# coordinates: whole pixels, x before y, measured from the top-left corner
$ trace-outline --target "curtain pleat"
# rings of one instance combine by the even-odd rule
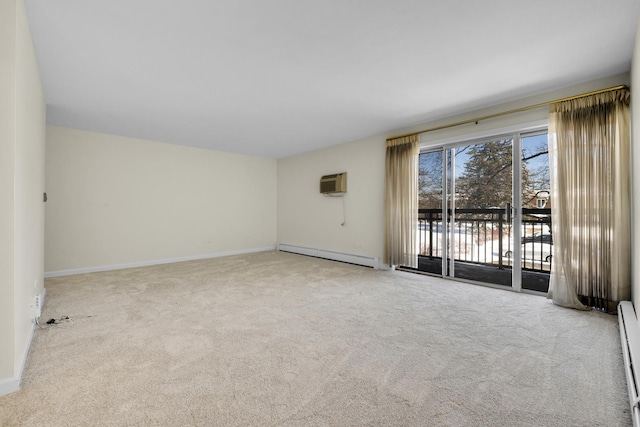
[[[385,243],[384,262],[393,266],[404,266],[418,268],[417,253],[418,193],[418,163],[419,147],[418,136],[410,136],[387,141],[386,158],[385,193]]]
[[[553,104],[550,108],[549,127],[549,151],[551,167],[553,256],[548,297],[560,305],[580,309],[598,308],[607,311],[615,311],[618,301],[630,299],[630,166],[629,90],[624,89]]]

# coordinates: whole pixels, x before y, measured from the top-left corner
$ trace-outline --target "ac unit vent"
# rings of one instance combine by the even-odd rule
[[[324,194],[339,193],[346,193],[346,180],[347,176],[346,172],[342,173],[323,176],[320,180],[320,193]]]

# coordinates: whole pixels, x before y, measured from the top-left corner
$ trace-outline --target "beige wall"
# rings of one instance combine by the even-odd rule
[[[24,5],[20,1],[17,16],[18,28],[16,66],[16,129],[15,194],[15,275],[16,288],[15,297],[16,310],[15,314],[16,344],[14,369],[18,370],[28,349],[30,336],[30,331],[33,327],[33,298],[44,290],[43,276],[44,268],[44,217],[45,207],[43,203],[45,163],[45,104],[34,50]]]
[[[44,117],[45,105],[24,5],[21,0],[4,1],[0,2],[0,394],[16,388],[25,362],[34,326],[32,306],[34,296],[43,292],[43,239],[44,207],[42,201],[42,194],[44,190]]]
[[[545,102],[594,90],[629,83],[629,74],[623,74],[585,83],[493,107],[403,129],[390,133],[278,160],[278,242],[306,247],[340,252],[383,259],[384,245],[383,237],[384,227],[383,205],[384,199],[384,168],[385,142],[387,137],[406,133]],[[503,131],[519,124],[540,123],[548,116],[546,107],[524,113],[426,134],[421,137],[421,145],[426,146],[453,140]],[[342,207],[340,199],[329,199],[319,194],[318,184],[320,176],[343,171],[348,172],[348,190],[344,200],[346,207],[346,225],[342,228]]]
[[[631,74],[631,110],[632,142],[631,146],[632,152],[631,160],[632,182],[632,256],[631,260],[632,264],[632,299],[636,312],[640,307],[640,196],[640,170],[634,166],[640,166],[640,24],[638,27],[632,61]]]
[[[47,189],[45,272],[61,272],[98,267],[107,267],[274,247],[276,240],[276,160],[220,152],[57,127],[47,127],[46,185]]]
[[[12,377],[14,373],[13,315],[14,311],[13,297],[14,293],[14,227],[14,193],[15,121],[15,75],[16,1],[0,1],[0,381]]]
[[[366,256],[381,257],[383,246],[383,237],[381,231],[384,227],[382,214],[383,200],[385,141],[380,138],[371,138],[278,160],[278,242],[289,244]],[[320,176],[347,171],[347,192],[343,199],[326,197],[319,193]],[[345,226],[341,225],[343,221],[343,200],[346,214]]]

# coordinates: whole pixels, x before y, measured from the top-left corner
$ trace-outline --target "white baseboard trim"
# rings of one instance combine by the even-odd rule
[[[36,324],[34,319],[27,345],[23,353],[18,372],[16,376],[0,380],[0,396],[12,393],[18,391],[20,388],[21,381],[33,340],[35,333]],[[41,296],[41,307],[44,303],[46,294],[46,289],[43,289]]]
[[[20,379],[15,377],[12,377],[0,380],[0,396],[2,396],[18,391],[20,387]]]
[[[380,264],[379,259],[376,257],[365,256],[361,255],[344,253],[314,248],[310,248],[286,244],[278,243],[277,248],[279,251],[295,253],[305,255],[332,260],[344,262],[371,267],[375,269],[380,269]]]
[[[264,247],[244,249],[240,250],[213,253],[189,256],[153,260],[121,264],[100,266],[45,272],[44,277],[49,278],[65,276],[98,272],[148,266],[181,262],[228,256],[276,250],[276,245]]]

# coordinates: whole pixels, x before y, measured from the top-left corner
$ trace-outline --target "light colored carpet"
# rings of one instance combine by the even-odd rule
[[[70,321],[37,329],[20,391],[0,398],[0,426],[322,426],[608,426],[631,425],[616,317],[596,312],[583,312],[557,307],[544,298],[399,272],[383,271],[285,253],[267,252],[247,255],[50,279],[46,281],[47,297],[41,320],[70,316]]]

